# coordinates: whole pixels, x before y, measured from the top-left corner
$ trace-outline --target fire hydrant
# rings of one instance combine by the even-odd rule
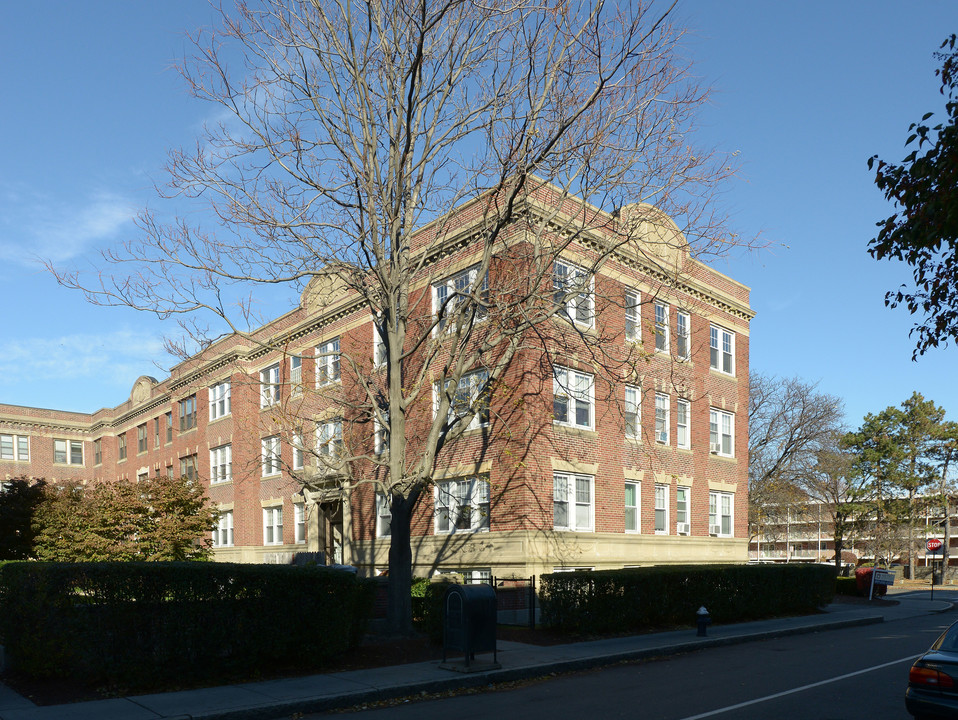
[[[707,635],[707,628],[711,623],[711,618],[707,609],[702,605],[697,612],[697,629],[698,627],[697,636],[703,637]]]

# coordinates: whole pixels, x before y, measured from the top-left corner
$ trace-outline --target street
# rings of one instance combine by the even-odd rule
[[[838,631],[808,634],[704,650],[663,659],[574,674],[526,684],[518,688],[406,704],[361,712],[362,717],[394,719],[432,717],[485,720],[517,714],[525,720],[554,720],[564,718],[642,718],[646,720],[697,720],[701,718],[726,718],[764,720],[843,720],[908,719],[903,700],[909,665],[958,615],[955,611]]]

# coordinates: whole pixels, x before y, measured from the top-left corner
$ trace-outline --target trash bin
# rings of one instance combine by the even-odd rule
[[[494,589],[487,584],[465,585],[450,585],[446,592],[443,603],[443,662],[446,661],[447,650],[455,650],[464,654],[466,668],[474,658],[477,652],[494,652],[493,662],[497,662],[496,630],[497,626],[497,603]]]

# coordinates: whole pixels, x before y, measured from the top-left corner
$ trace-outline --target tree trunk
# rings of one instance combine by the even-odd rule
[[[412,499],[394,495],[391,501],[390,543],[389,548],[389,571],[387,587],[387,624],[389,634],[407,636],[412,634],[411,582],[412,578],[411,529],[412,514],[418,498]]]

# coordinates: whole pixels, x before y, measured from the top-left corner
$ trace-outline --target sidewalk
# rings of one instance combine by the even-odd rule
[[[899,602],[896,606],[871,607],[864,605],[836,603],[828,606],[824,614],[709,627],[709,637],[699,638],[693,629],[545,647],[501,640],[498,644],[499,669],[486,669],[467,674],[441,669],[438,661],[201,689],[53,706],[39,707],[0,684],[0,720],[157,720],[161,719],[222,720],[272,720],[296,713],[315,712],[408,695],[484,685],[606,665],[619,662],[769,638],[898,620],[952,609],[958,598],[957,591],[937,588],[931,601],[929,590],[891,590],[888,597]],[[491,664],[492,654],[482,654],[477,663]]]

